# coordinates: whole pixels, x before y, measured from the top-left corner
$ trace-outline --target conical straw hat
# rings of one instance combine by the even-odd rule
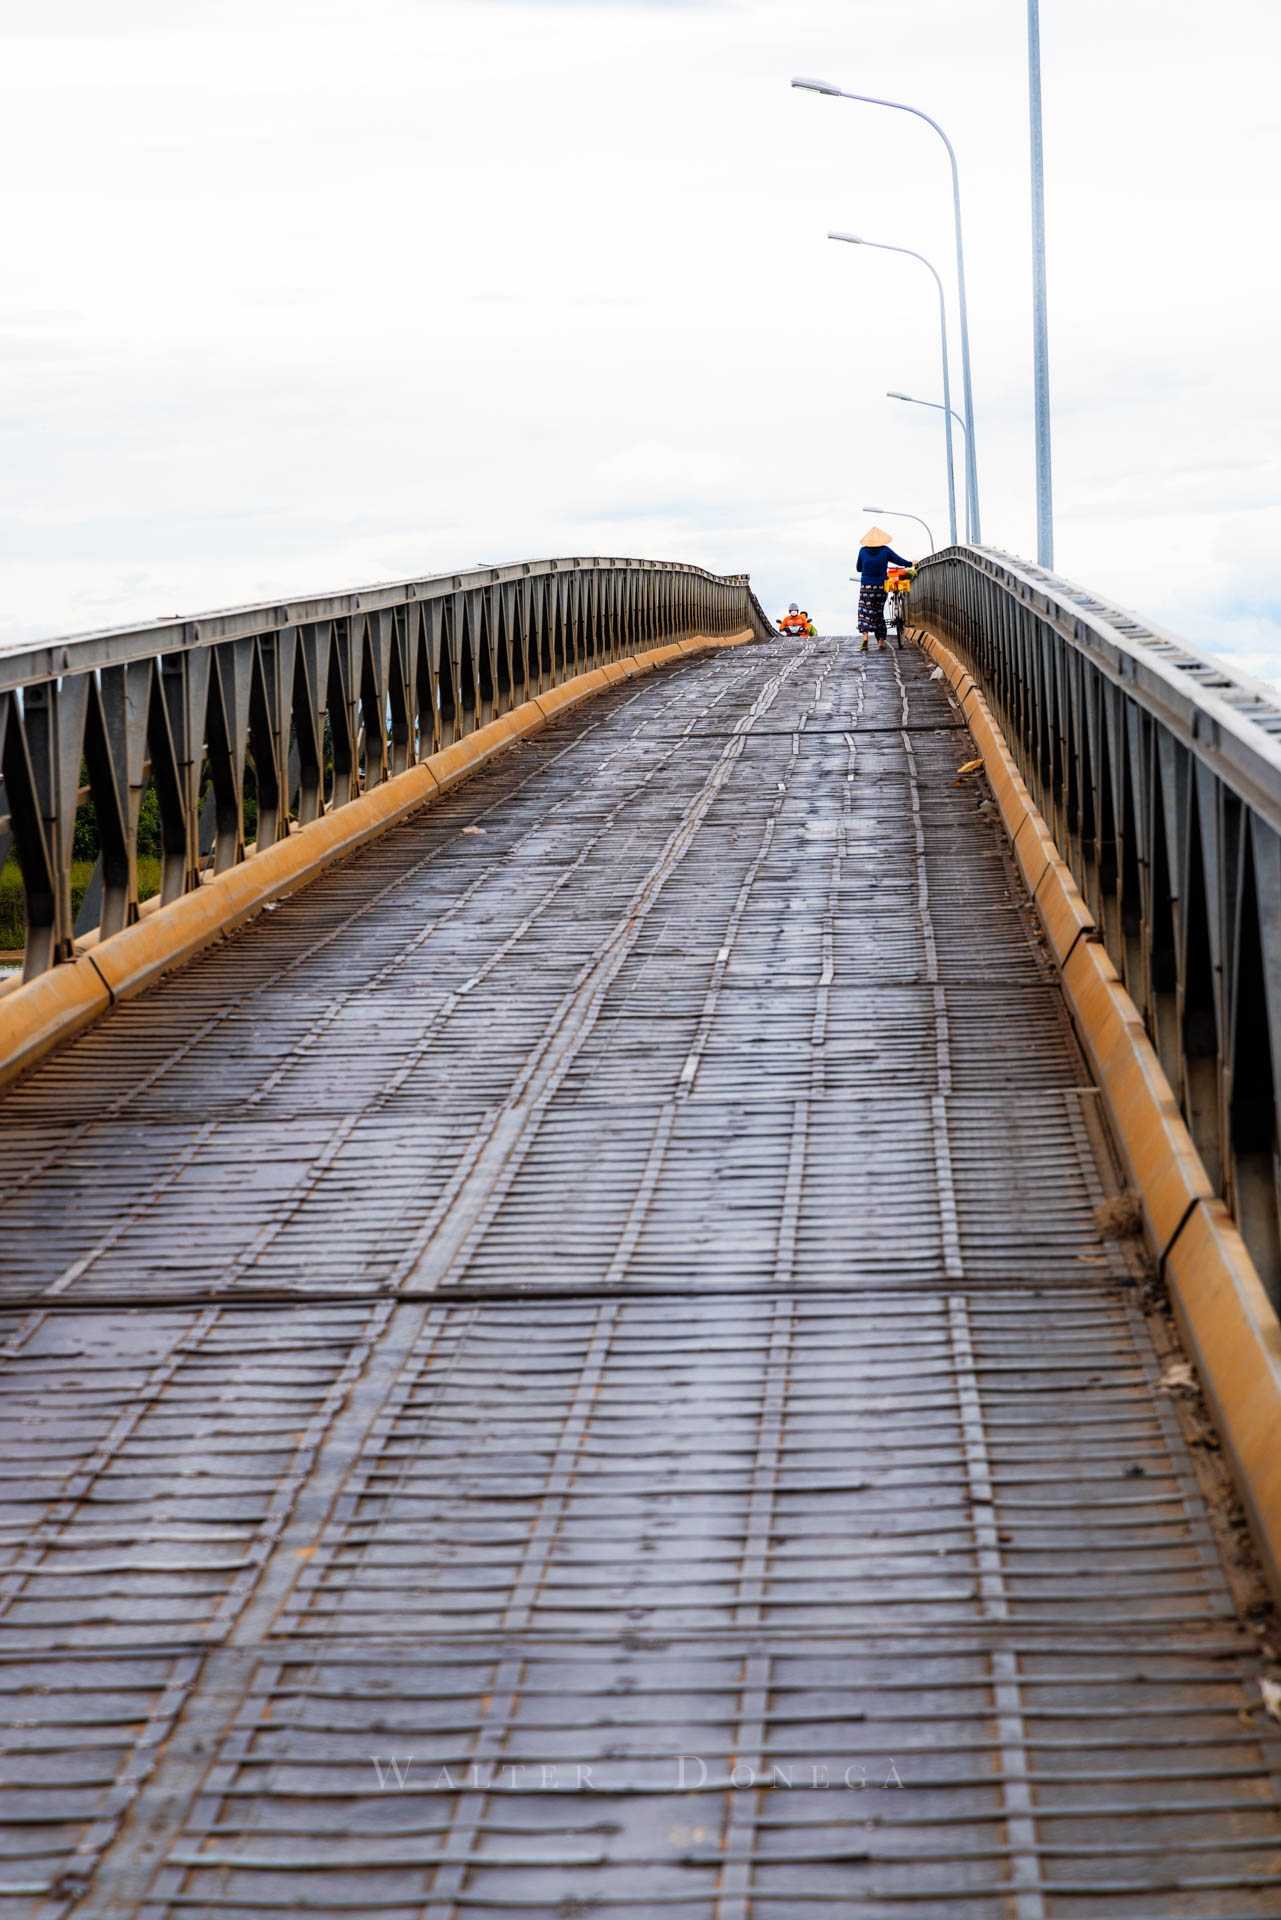
[[[864,535],[861,544],[865,547],[887,546],[891,544],[891,536],[884,529],[874,524]]]

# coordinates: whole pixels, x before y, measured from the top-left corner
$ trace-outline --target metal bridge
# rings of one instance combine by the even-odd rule
[[[0,1892],[20,1920],[253,1920],[274,1913],[432,1920],[688,1915],[693,1920],[1238,1920],[1281,1913],[1281,1729],[1266,1576],[1275,1576],[1276,1182],[1281,711],[1125,616],[1001,555],[955,548],[923,568],[910,644],[863,656],[849,640],[779,641],[745,581],[635,563],[549,562],[77,641],[0,661],[3,810],[28,882],[27,980],[0,997],[0,1312],[6,1349],[0,1672],[8,1733]],[[1092,1025],[1081,968],[1112,959],[1159,1124],[1195,1137],[1146,1177],[1112,1028]],[[70,881],[74,830],[92,801],[102,850],[78,935]],[[138,848],[149,806],[161,820],[161,904],[139,909]],[[1239,1302],[1259,1345],[1216,1347]],[[1017,778],[983,744],[999,721]],[[1016,787],[1041,810],[1009,827]],[[1060,849],[1028,873],[1037,833]]]

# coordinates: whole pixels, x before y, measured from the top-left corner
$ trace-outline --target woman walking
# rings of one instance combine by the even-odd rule
[[[891,564],[908,567],[913,564],[896,553],[889,544],[889,535],[878,526],[872,526],[865,535],[857,557],[856,570],[860,579],[860,591],[857,622],[858,631],[862,636],[861,651],[868,650],[870,636],[875,635],[880,649],[886,646],[885,608],[887,571]]]

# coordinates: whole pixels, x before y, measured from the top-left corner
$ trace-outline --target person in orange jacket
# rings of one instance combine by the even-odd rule
[[[812,637],[816,631],[807,613],[799,609],[796,603],[791,603],[787,613],[778,621],[780,632],[797,637]]]

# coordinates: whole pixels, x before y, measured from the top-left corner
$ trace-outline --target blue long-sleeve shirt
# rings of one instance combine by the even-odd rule
[[[891,563],[908,568],[912,564],[887,546],[860,548],[856,565],[863,586],[884,586],[888,570]]]

